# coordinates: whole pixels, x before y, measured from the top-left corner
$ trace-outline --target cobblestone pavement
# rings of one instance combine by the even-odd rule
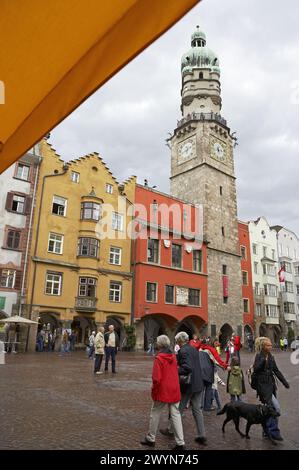
[[[0,449],[143,449],[139,442],[147,430],[151,401],[150,397],[152,358],[142,353],[119,353],[117,357],[118,373],[114,375],[110,373],[97,376],[92,374],[93,361],[88,359],[84,352],[74,352],[63,357],[55,353],[45,353],[6,355],[6,365],[0,365],[0,420],[1,424]],[[194,449],[299,449],[299,409],[298,402],[299,380],[299,366],[290,364],[290,354],[278,352],[276,356],[277,364],[290,382],[291,387],[288,391],[280,384],[278,394],[282,409],[280,424],[284,442],[275,447],[262,437],[262,431],[260,425],[251,427],[251,440],[241,439],[230,422],[226,427],[226,435],[222,435],[221,428],[224,416],[215,416],[215,412],[205,413],[205,419],[208,441],[208,447],[202,448],[194,442],[195,427],[190,408],[186,412],[184,418],[184,429],[187,449]],[[169,449],[174,445],[173,441],[161,435],[157,435],[156,449]],[[242,356],[242,365],[244,372],[253,359],[253,355],[244,352]],[[256,403],[254,392],[247,383],[246,401]],[[227,401],[226,388],[219,386],[222,403]],[[161,426],[165,425],[167,418],[166,409],[161,421]],[[245,429],[245,423],[242,419],[240,429]],[[227,374],[221,371],[220,375],[225,379]]]

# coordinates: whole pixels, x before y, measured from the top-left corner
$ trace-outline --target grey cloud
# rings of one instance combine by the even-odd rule
[[[233,131],[237,131],[238,143],[235,153],[235,165],[237,180],[239,217],[243,220],[254,219],[263,214],[271,224],[282,224],[299,233],[299,217],[298,204],[299,196],[298,173],[299,145],[299,33],[298,28],[299,4],[297,0],[282,2],[267,0],[204,0],[167,33],[120,72],[52,132],[51,142],[65,160],[97,150],[120,181],[135,173],[142,181],[145,177],[162,191],[169,191],[170,155],[165,140],[180,118],[180,56],[190,47],[190,37],[197,23],[206,31],[208,45],[218,54],[220,62],[223,105],[222,113]]]

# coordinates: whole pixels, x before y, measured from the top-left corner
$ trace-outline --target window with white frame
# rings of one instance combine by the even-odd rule
[[[149,282],[147,282],[146,285],[146,301],[149,302],[157,302],[157,283]]]
[[[280,265],[283,266],[285,268],[285,272],[290,273],[292,273],[292,268],[291,263],[287,262],[284,262]]]
[[[159,263],[159,239],[154,239],[148,238],[147,253],[147,261],[153,263]]]
[[[79,280],[79,286],[78,293],[79,297],[88,297],[95,298],[96,296],[96,286],[97,282],[96,278],[88,277],[80,277]]]
[[[260,295],[260,284],[257,282],[255,282],[255,295]]]
[[[58,196],[54,196],[53,198],[52,209],[52,213],[58,215],[62,216],[66,216],[67,200],[64,198]]]
[[[79,183],[80,175],[78,172],[72,171],[71,174],[71,181],[75,183]]]
[[[263,246],[263,256],[266,257],[267,257],[267,247],[265,246]]]
[[[22,164],[23,163],[17,163],[17,167],[15,175],[16,178],[27,181],[29,180],[30,166]]]
[[[261,304],[257,303],[256,306],[256,315],[260,317],[261,315],[262,310],[261,308]]]
[[[275,256],[275,251],[276,250],[272,249],[272,258],[274,261],[276,257]]]
[[[49,295],[61,295],[62,281],[62,273],[52,272],[47,272],[46,275],[46,280],[45,293]]]
[[[268,284],[264,284],[264,292],[265,296],[277,297],[277,287],[276,285]]]
[[[253,243],[252,246],[252,248],[253,254],[257,255],[258,251],[258,249],[257,244]]]
[[[13,195],[12,206],[11,210],[14,212],[21,213],[21,214],[25,212],[25,197],[16,195]]]
[[[299,295],[299,285],[296,285],[297,295]]]
[[[115,230],[122,231],[123,229],[123,215],[119,213],[115,212],[113,212],[112,215],[112,229]]]
[[[270,264],[265,263],[264,265],[263,263],[263,273],[264,275],[275,276],[276,274],[275,266]]]
[[[299,276],[299,266],[295,266],[295,276]]]
[[[292,293],[294,292],[293,283],[288,281],[285,281],[285,292]]]
[[[57,254],[62,254],[63,252],[63,235],[52,233],[50,232],[49,236],[48,245],[48,252],[51,252]]]
[[[258,262],[254,262],[254,273],[257,274],[258,274]]]
[[[121,302],[122,288],[122,283],[120,282],[114,281],[110,281],[109,298],[110,301],[113,302]]]
[[[119,265],[121,265],[121,248],[117,247],[112,247],[112,246],[110,247],[109,260],[110,264]]]
[[[284,302],[284,313],[296,314],[295,313],[295,304],[290,302]]]
[[[97,203],[91,202],[84,202],[82,203],[81,204],[81,220],[90,220],[99,221],[101,217],[101,205]]]
[[[78,256],[85,256],[89,257],[98,258],[99,244],[100,243],[98,239],[90,237],[80,237],[78,240]]]
[[[276,305],[265,305],[265,314],[267,317],[278,318],[279,316],[278,309]]]
[[[0,287],[5,288],[9,288],[13,289],[15,285],[16,271],[17,270],[6,269],[2,269],[1,272],[0,283]]]
[[[106,184],[106,193],[111,194],[113,194],[113,186],[111,184],[107,183]]]

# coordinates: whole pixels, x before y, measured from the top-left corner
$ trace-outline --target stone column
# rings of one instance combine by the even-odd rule
[[[135,320],[136,338],[136,343],[135,350],[138,351],[144,351],[144,321],[142,320],[137,320],[136,322]]]

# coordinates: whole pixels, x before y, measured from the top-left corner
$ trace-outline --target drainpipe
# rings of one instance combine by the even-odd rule
[[[30,213],[29,225],[26,246],[24,264],[23,270],[22,281],[20,299],[19,310],[19,314],[21,317],[22,304],[22,300],[24,296],[25,286],[25,279],[28,261],[28,257],[29,249],[30,239],[32,228],[32,224],[34,208],[35,203],[34,205],[36,194],[37,184],[39,173],[40,164],[42,160],[42,157],[39,157],[36,173],[35,177],[33,194],[32,197],[32,201]]]
[[[63,170],[61,173],[57,173],[45,175],[43,178],[42,188],[41,192],[40,203],[38,215],[38,219],[36,231],[36,236],[37,234],[35,241],[34,253],[33,257],[36,257],[37,252],[38,240],[38,236],[40,225],[41,218],[41,214],[43,199],[46,178],[55,177],[64,175],[67,171],[69,167],[67,163],[66,162],[63,166]],[[32,306],[33,302],[34,292],[36,277],[36,265],[37,267],[36,261],[34,264],[33,281],[31,294],[29,310],[30,314],[30,319],[32,319]],[[29,335],[29,333],[27,337],[26,350],[28,349]]]

